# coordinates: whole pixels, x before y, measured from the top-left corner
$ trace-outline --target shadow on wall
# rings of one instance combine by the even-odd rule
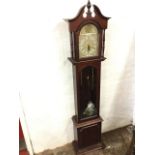
[[[59,81],[59,85],[62,87],[61,83],[65,84],[65,88],[59,90],[63,92],[58,92],[63,94],[67,93],[65,97],[69,97],[73,102],[73,97],[71,97],[68,93],[69,92],[72,90],[73,90],[73,82],[71,81],[73,76],[72,75],[72,66],[68,59],[69,56],[70,58],[70,38],[68,28],[68,23],[64,21],[60,22],[53,28],[51,34],[52,32],[52,41],[54,45],[51,45],[55,47],[56,51],[51,51],[54,52],[58,52],[54,55],[57,57],[55,58],[57,61],[55,65],[59,74],[61,79]],[[67,89],[68,90],[63,90],[63,89]],[[72,96],[74,95],[72,94],[71,94]]]
[[[59,81],[57,84],[57,93],[58,97],[57,99],[57,103],[56,107],[59,112],[59,114],[54,114],[56,118],[59,123],[63,124],[60,132],[63,136],[62,140],[61,141],[62,145],[66,143],[71,142],[73,139],[73,128],[72,117],[75,113],[74,106],[74,98],[73,87],[73,83],[72,66],[68,59],[69,56],[70,58],[70,41],[68,27],[68,23],[64,21],[61,22],[57,23],[57,25],[53,28],[51,33],[52,39],[52,43],[56,51],[52,51],[52,52],[56,52],[55,57],[56,55],[56,64],[54,64],[54,67],[56,67],[56,71],[55,75],[58,82]]]
[[[116,89],[116,93],[114,97],[112,102],[114,103],[113,106],[112,110],[111,112],[113,117],[117,116],[117,121],[113,122],[113,126],[114,128],[118,126],[118,124],[123,125],[126,123],[128,124],[133,122],[133,117],[134,99],[134,53],[133,44],[135,43],[131,43],[129,49],[128,55],[126,60],[126,64],[124,65],[124,69],[121,76],[120,75],[119,81],[120,81]]]
[[[125,64],[123,68],[123,71],[121,71],[121,75],[118,77],[118,81],[116,85],[115,83],[114,90],[115,92],[112,97],[112,101],[111,99],[110,102],[109,106],[105,111],[104,109],[103,115],[104,115],[103,119],[105,119],[105,122],[103,122],[103,126],[104,130],[103,131],[108,130],[106,131],[111,130],[130,124],[132,124],[133,120],[134,101],[134,39],[133,37],[129,45],[130,47],[129,46],[128,56],[126,56],[126,59]],[[103,104],[103,108],[108,105],[106,102],[104,106]],[[113,87],[112,85],[109,86]]]

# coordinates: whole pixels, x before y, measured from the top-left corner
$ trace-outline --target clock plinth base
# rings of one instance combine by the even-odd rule
[[[75,140],[73,143],[73,146],[76,152],[76,155],[80,155],[94,151],[102,149],[106,148],[105,147],[105,145],[101,143],[100,143],[93,145],[87,147],[82,149],[78,149],[77,143]]]
[[[102,144],[101,139],[101,122],[103,121],[101,117],[96,118],[91,120],[79,123],[77,121],[75,116],[71,119],[73,119],[74,131],[74,135],[75,141],[73,142],[76,153],[78,155],[84,154],[84,153],[97,150],[102,149],[104,148],[104,144]]]

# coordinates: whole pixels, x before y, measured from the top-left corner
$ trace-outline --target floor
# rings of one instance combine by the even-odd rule
[[[102,140],[106,146],[104,150],[92,151],[94,152],[83,154],[86,155],[134,155],[134,133],[133,126],[128,126],[123,128],[122,128],[109,132],[103,134],[102,136]],[[41,153],[35,154],[38,155],[76,155],[73,148],[72,144],[67,144],[67,145],[57,148],[53,150],[47,150]]]

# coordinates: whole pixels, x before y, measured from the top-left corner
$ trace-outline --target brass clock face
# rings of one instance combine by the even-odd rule
[[[99,39],[99,36],[98,31],[95,25],[91,24],[86,24],[88,25],[83,26],[80,32],[79,39],[79,58],[83,58],[92,57],[98,56]]]

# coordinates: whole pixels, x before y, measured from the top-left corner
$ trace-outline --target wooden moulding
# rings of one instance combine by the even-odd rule
[[[76,116],[74,116],[72,117],[73,123],[74,124],[76,128],[80,128],[86,126],[97,123],[101,122],[104,120],[100,117],[96,118],[97,119],[90,120],[85,122],[77,123]]]
[[[68,58],[70,62],[74,65],[78,64],[84,62],[82,63],[86,62],[90,62],[95,61],[93,62],[98,61],[103,61],[107,58],[103,57],[99,58],[100,59],[95,59],[85,60],[77,61],[70,57]]]

